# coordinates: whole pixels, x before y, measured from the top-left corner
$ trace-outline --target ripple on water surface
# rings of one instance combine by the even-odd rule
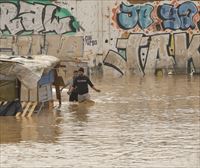
[[[95,105],[82,106],[72,105],[65,101],[60,109],[53,112],[44,112],[31,118],[16,119],[12,117],[0,117],[0,138],[1,142],[0,151],[0,167],[18,167],[22,168],[33,167],[95,167],[103,168],[114,167],[132,167],[142,168],[146,167],[151,168],[157,167],[162,168],[176,167],[187,168],[200,168],[200,127],[199,123],[200,115],[200,95],[199,78],[190,78],[183,76],[178,77],[165,77],[161,78],[149,77],[141,78],[137,77],[129,78],[107,78],[94,80],[94,82],[102,91],[101,93],[91,92]],[[65,90],[62,96],[66,101],[68,98]]]

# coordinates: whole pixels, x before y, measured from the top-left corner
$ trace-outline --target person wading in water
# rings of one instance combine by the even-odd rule
[[[100,92],[100,90],[96,88],[95,87],[88,77],[85,75],[84,74],[84,68],[80,67],[82,68],[79,68],[78,73],[79,73],[78,77],[76,77],[70,90],[69,91],[70,94],[73,90],[73,89],[77,89],[78,95],[78,102],[82,102],[86,100],[90,100],[89,89],[88,90],[88,85],[90,85],[90,87],[94,89],[96,92]]]
[[[74,81],[75,79],[78,75],[78,71],[76,70],[74,70],[72,79],[68,81],[66,85],[59,91],[62,91],[65,87],[69,86],[69,91],[67,92],[69,96],[69,101],[72,102],[77,102],[78,100],[78,93],[76,88],[72,89],[71,90]]]

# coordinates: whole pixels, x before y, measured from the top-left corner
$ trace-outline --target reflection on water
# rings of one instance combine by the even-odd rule
[[[1,154],[0,163],[0,167],[55,167],[112,167],[135,167],[140,168],[147,167],[151,168],[155,167],[164,168],[173,167],[196,168],[200,168],[200,81],[200,77],[174,76],[166,77],[148,77],[142,78],[136,77],[128,78],[117,78],[105,77],[101,79],[93,79],[94,83],[103,91],[101,93],[97,93],[91,90],[91,94],[95,103],[94,105],[73,105],[65,101],[60,109],[52,112],[44,112],[31,118],[24,118],[4,117],[0,117],[0,150]],[[63,91],[63,99],[68,100],[67,93]]]
[[[60,114],[56,113],[51,113],[50,116],[48,112],[44,112],[40,114],[38,115],[40,116],[34,115],[32,116],[34,117],[21,117],[17,118],[13,117],[0,117],[0,142],[1,144],[8,143],[19,143],[22,141],[28,141],[49,142],[56,142],[57,138],[60,134],[60,130],[58,126],[61,121],[57,116]]]

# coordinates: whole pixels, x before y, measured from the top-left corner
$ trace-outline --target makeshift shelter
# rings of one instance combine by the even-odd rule
[[[14,116],[18,109],[22,108],[21,112],[24,117],[27,113],[30,109],[32,114],[38,103],[52,100],[52,85],[55,79],[54,71],[54,67],[59,64],[60,60],[54,56],[44,55],[20,56],[16,56],[0,55],[0,115],[7,115],[6,111],[11,111],[7,109],[11,107],[11,105],[17,108],[12,108],[14,112],[12,114]],[[18,106],[20,105],[16,102],[20,102],[21,107]]]

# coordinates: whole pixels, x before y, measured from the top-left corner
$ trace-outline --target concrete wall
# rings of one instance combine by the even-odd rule
[[[83,56],[83,36],[74,36],[79,30],[79,26],[76,18],[72,15],[68,9],[60,7],[59,4],[55,4],[50,1],[35,1],[35,3],[32,1],[23,2],[25,1],[11,1],[1,1],[0,4],[0,37],[1,35],[0,44],[1,53],[10,54],[21,55],[44,54],[54,55],[62,59],[70,58],[75,57],[79,57]]]
[[[76,0],[70,1],[64,0],[48,1],[28,0],[25,2],[17,0],[15,4],[13,1],[0,1],[0,33],[1,39],[0,44],[1,52],[13,54],[33,54],[44,53],[57,56],[64,60],[77,58],[87,60],[92,68],[102,64],[113,68],[111,70],[124,74],[129,72],[143,75],[148,74],[154,74],[157,69],[163,69],[167,72],[172,71],[184,73],[189,73],[192,71],[200,72],[200,1],[180,1],[176,0],[170,1],[137,1],[129,0],[125,1],[115,0],[112,1],[108,0]],[[13,51],[9,51],[9,47],[13,48]],[[105,68],[105,72],[109,69]]]

